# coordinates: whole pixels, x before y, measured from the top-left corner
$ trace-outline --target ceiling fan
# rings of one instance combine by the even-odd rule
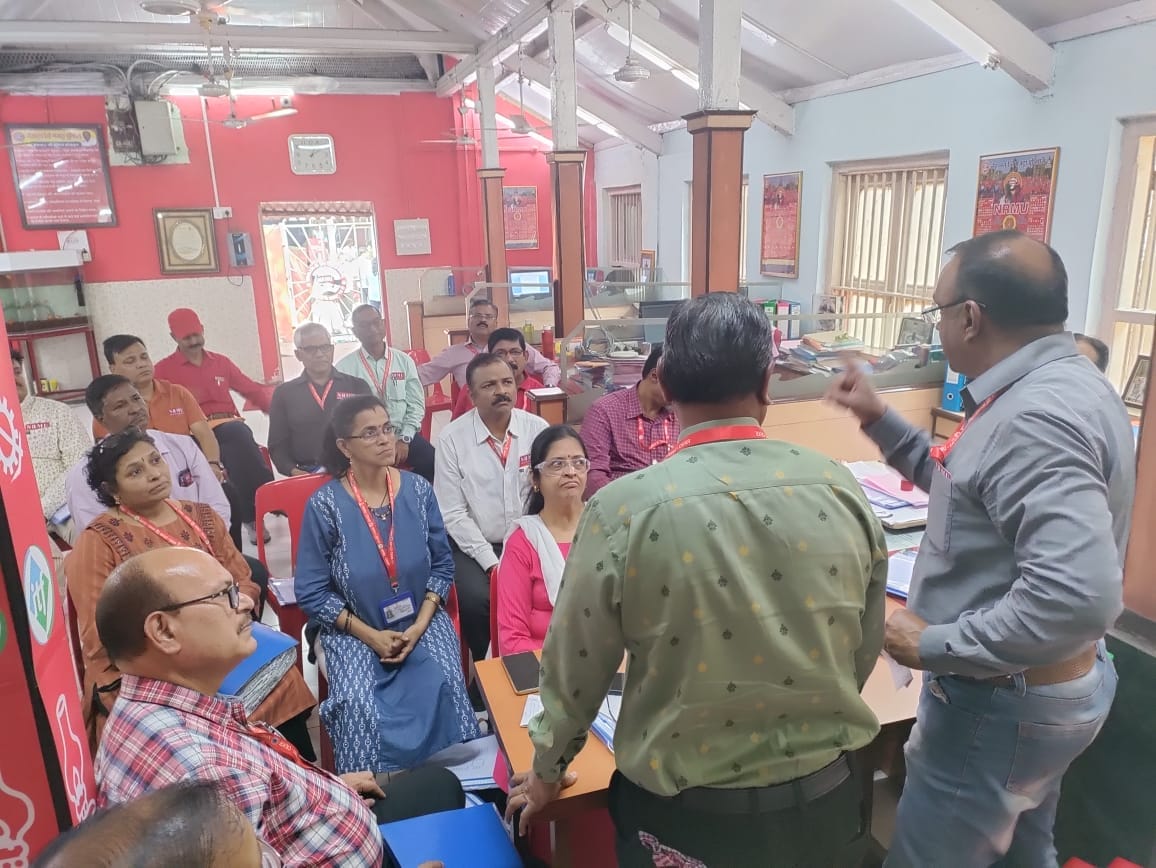
[[[624,83],[634,83],[647,80],[650,76],[650,70],[635,57],[633,50],[633,25],[635,4],[636,0],[627,0],[628,22],[627,35],[627,53],[623,65],[611,75],[616,81]]]
[[[518,82],[518,95],[519,111],[512,116],[513,125],[510,129],[505,131],[518,136],[527,136],[533,133],[539,133],[544,130],[550,130],[549,124],[539,126],[534,124],[526,114],[524,98],[524,90],[526,78],[523,69],[524,47],[519,44],[519,60],[517,76]]]
[[[234,0],[215,0],[211,2],[207,0],[140,0],[139,6],[145,11],[151,14],[176,17],[185,16],[192,18],[210,17],[219,20],[225,18],[225,10]]]

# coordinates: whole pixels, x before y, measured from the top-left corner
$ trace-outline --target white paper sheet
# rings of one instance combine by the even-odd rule
[[[449,747],[435,754],[428,759],[425,765],[441,766],[454,773],[460,780],[464,790],[492,789],[496,785],[493,779],[493,772],[499,749],[496,735],[490,735]]]

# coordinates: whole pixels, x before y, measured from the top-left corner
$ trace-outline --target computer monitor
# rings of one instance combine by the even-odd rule
[[[528,270],[510,270],[509,279],[512,297],[517,298],[542,295],[549,295],[551,291],[551,271],[547,269],[532,269]]]
[[[684,301],[683,300],[639,301],[639,319],[658,319],[667,320],[671,313]],[[645,340],[651,344],[662,342],[665,337],[666,324],[660,325],[645,324],[643,328]]]

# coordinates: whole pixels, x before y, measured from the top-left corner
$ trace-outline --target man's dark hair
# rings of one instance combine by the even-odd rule
[[[95,613],[95,622],[99,638],[109,657],[115,663],[119,660],[131,660],[146,650],[144,623],[150,614],[177,602],[163,585],[141,565],[140,556],[128,559],[111,573],[98,598]]]
[[[125,385],[131,385],[131,381],[121,375],[109,374],[99,376],[91,382],[85,391],[85,401],[89,410],[95,418],[100,419],[103,415],[103,407],[106,397],[113,389]]]
[[[466,384],[467,388],[472,388],[474,372],[479,368],[496,363],[500,363],[510,370],[509,365],[505,360],[494,354],[489,352],[476,354],[468,365],[466,371]]]
[[[219,846],[241,828],[245,819],[230,798],[212,782],[186,781],[153,791],[137,799],[101,809],[82,823],[59,836],[44,849],[33,864],[33,868],[70,868],[81,865],[91,868],[167,868],[171,866],[199,866],[216,864],[220,861]]]
[[[24,356],[21,352],[14,348],[10,347],[11,360],[19,364],[23,364],[24,360]]]
[[[667,325],[660,378],[667,396],[671,401],[686,404],[716,404],[761,393],[764,379],[773,359],[773,329],[763,310],[735,293],[713,292],[692,299],[680,305],[671,313]]]
[[[1015,230],[1000,230],[972,238],[953,246],[949,251],[959,263],[956,279],[958,298],[972,299],[980,303],[995,324],[1006,329],[1015,329],[1059,325],[1065,322],[1068,316],[1068,279],[1062,259],[1051,246],[1043,245],[1050,256],[1050,268],[1041,271],[1025,264],[1023,258],[1009,253],[1008,246],[1034,243]]]
[[[488,338],[487,347],[492,354],[497,343],[502,342],[517,342],[524,352],[526,348],[526,344],[524,335],[520,330],[510,327],[503,327],[493,331]]]
[[[330,475],[336,478],[342,478],[350,469],[350,460],[337,445],[338,439],[348,439],[352,436],[354,420],[360,413],[377,408],[388,410],[384,402],[374,395],[354,395],[337,401],[331,411],[322,443],[322,464]]]
[[[101,440],[89,451],[86,469],[86,481],[101,503],[110,508],[115,506],[116,471],[118,463],[133,447],[142,442],[152,444],[156,441],[136,427],[131,427]]]
[[[372,304],[364,303],[354,307],[350,314],[350,322],[360,313],[367,310],[372,312],[377,318],[382,318],[382,313],[375,308]]]
[[[497,311],[497,307],[495,303],[488,298],[483,296],[476,296],[471,301],[469,305],[469,312],[472,313],[475,309],[483,306],[490,307]]]
[[[139,343],[144,346],[143,340],[135,335],[125,334],[119,334],[108,337],[104,340],[102,345],[106,360],[110,365],[114,363],[116,355],[124,351],[134,344]]]
[[[660,341],[659,343],[654,344],[648,357],[643,367],[641,376],[644,379],[649,376],[651,372],[655,370],[662,356],[663,350],[663,345]]]
[[[1094,337],[1078,333],[1073,336],[1078,343],[1084,343],[1091,347],[1096,355],[1095,364],[1100,371],[1106,373],[1108,368],[1110,357],[1110,353],[1108,345],[1104,342]]]

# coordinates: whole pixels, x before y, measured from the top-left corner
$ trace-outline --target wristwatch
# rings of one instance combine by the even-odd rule
[[[412,436],[408,435],[401,435],[398,439],[403,443],[408,444],[412,442]]]

